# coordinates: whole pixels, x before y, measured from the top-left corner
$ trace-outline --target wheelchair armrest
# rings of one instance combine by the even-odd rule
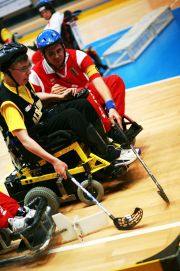
[[[72,141],[73,138],[75,140],[76,138],[72,131],[68,130],[69,131],[63,130],[59,130],[57,131],[52,133],[48,135],[47,136],[48,139],[51,139],[57,136],[61,136],[61,137],[70,141]]]
[[[28,131],[30,136],[36,140],[40,145],[46,149],[57,147],[60,147],[71,143],[77,140],[77,138],[74,133],[70,130],[58,130],[52,133],[48,134],[44,127],[44,122],[41,122],[36,125],[35,125]]]
[[[77,138],[72,131],[59,130],[51,134],[44,136],[41,137],[39,141],[40,144],[47,150],[51,152],[51,150],[53,150],[57,148],[62,148],[72,143],[77,140]]]
[[[45,134],[45,126],[44,122],[39,122],[39,123],[35,125],[28,131],[31,137],[38,139],[41,141],[48,140],[46,139],[51,139],[55,137],[59,136],[63,139],[70,140],[71,142],[73,138],[74,142],[77,138],[71,130],[58,130],[50,134]]]

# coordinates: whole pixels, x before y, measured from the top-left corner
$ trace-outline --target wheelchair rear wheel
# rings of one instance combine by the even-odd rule
[[[101,201],[104,195],[104,189],[102,185],[102,184],[95,180],[90,180],[92,181],[86,180],[82,182],[81,185],[88,190],[88,192],[92,194],[97,200],[97,201]],[[83,192],[81,188],[78,187],[77,193],[79,200],[89,205],[94,205],[95,203]]]
[[[51,208],[51,215],[58,213],[60,205],[60,201],[59,201],[58,197],[55,192],[54,193],[51,189],[41,186],[43,187],[36,187],[31,189],[26,195],[24,199],[24,204],[26,205],[30,203],[34,198],[39,197],[43,197],[47,199],[48,203],[48,204]]]

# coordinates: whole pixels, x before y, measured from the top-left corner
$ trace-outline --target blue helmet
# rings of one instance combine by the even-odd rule
[[[53,6],[51,1],[47,0],[39,0],[35,5],[35,6],[38,10],[41,14],[42,9],[43,10],[46,9],[51,10],[52,14],[53,12],[54,14],[55,10]]]
[[[51,4],[52,1],[46,0],[38,0],[35,5],[37,6],[40,5],[47,4]]]
[[[46,29],[48,30],[45,30],[38,35],[37,40],[37,47],[38,49],[42,49],[59,41],[60,42],[62,43],[61,35],[56,31],[51,29]]]

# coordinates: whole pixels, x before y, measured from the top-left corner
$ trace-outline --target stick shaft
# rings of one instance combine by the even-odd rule
[[[92,201],[102,209],[112,220],[114,218],[112,214],[108,212],[109,211],[105,208],[104,207],[104,206],[100,204],[94,196],[78,182],[73,176],[68,173],[67,172],[67,176],[71,179],[71,181],[74,183],[87,195],[91,200],[92,198]]]
[[[161,186],[158,182],[154,175],[153,174],[147,166],[145,162],[141,159],[140,155],[137,153],[132,144],[130,146],[133,151],[142,165],[143,165],[144,168],[152,179],[156,185],[160,190],[163,190]]]

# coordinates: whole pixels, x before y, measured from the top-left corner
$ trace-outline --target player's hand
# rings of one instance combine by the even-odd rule
[[[54,84],[56,85],[53,85],[51,89],[51,93],[55,94],[59,94],[67,89],[67,88],[62,86],[58,84]]]
[[[111,108],[109,111],[109,118],[112,124],[113,127],[115,124],[115,120],[117,122],[121,129],[122,128],[123,130],[122,123],[122,118],[116,110],[117,109]]]
[[[67,173],[68,168],[67,164],[57,158],[53,161],[53,162],[52,164],[56,173],[60,176],[58,177],[61,177],[66,180],[67,178],[66,171]]]

